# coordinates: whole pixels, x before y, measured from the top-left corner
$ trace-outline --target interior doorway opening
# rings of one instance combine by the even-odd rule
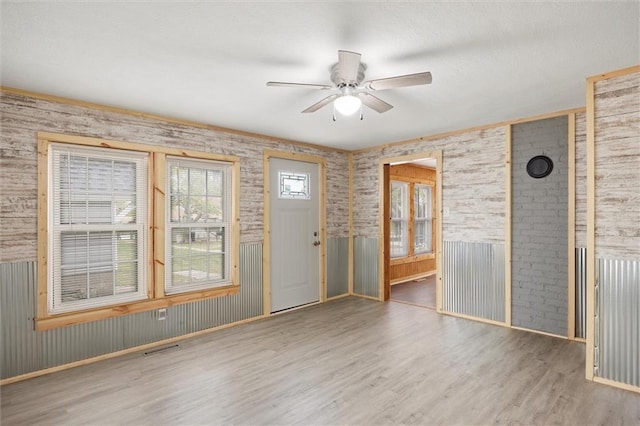
[[[399,283],[391,285],[390,294],[390,300],[396,302],[404,303],[431,309],[436,311],[436,277],[434,273],[425,277],[405,282]]]
[[[381,160],[381,200],[382,206],[381,223],[383,243],[381,265],[381,294],[384,300],[390,300],[438,310],[442,305],[439,295],[441,294],[440,275],[441,254],[440,252],[442,232],[441,227],[441,195],[442,191],[441,176],[441,151],[433,152]]]

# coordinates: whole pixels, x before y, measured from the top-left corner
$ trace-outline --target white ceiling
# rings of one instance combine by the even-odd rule
[[[345,149],[354,149],[582,106],[585,102],[585,77],[640,64],[640,2],[455,2],[184,2],[41,2],[19,3],[1,2],[2,49],[1,80],[2,85],[268,135]],[[365,80],[426,71],[433,73],[432,85],[380,91],[375,94],[395,107],[382,115],[366,108],[363,122],[356,117],[331,119],[333,109],[330,105],[313,114],[299,113],[328,94],[310,89],[266,87],[268,80],[330,84],[329,67],[336,62],[338,49],[360,52],[368,68]]]

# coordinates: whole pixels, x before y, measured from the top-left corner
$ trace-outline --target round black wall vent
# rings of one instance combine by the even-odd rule
[[[548,157],[543,155],[539,155],[532,158],[528,161],[526,168],[528,175],[534,178],[543,178],[547,176],[552,172],[553,168],[553,161]]]

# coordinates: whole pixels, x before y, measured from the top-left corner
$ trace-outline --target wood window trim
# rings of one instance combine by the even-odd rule
[[[129,314],[142,312],[210,298],[229,296],[241,292],[238,275],[240,235],[239,196],[240,162],[238,157],[149,145],[130,142],[113,141],[96,138],[45,132],[38,132],[37,137],[38,192],[37,199],[37,308],[35,322],[35,330],[41,331]],[[48,312],[48,213],[49,169],[48,148],[51,143],[57,143],[145,152],[149,154],[148,213],[147,219],[149,234],[147,250],[149,254],[147,261],[147,299],[145,300],[53,315]],[[165,227],[165,195],[166,155],[229,162],[232,168],[232,207],[231,232],[232,236],[230,273],[231,277],[231,285],[167,296],[164,291]]]

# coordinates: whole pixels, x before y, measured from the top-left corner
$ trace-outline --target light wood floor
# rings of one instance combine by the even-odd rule
[[[415,305],[425,307],[432,309],[436,309],[436,275],[433,275],[417,281],[411,281],[404,283],[392,285],[390,296],[391,300],[414,304]]]
[[[399,303],[382,303],[356,298],[345,298],[183,341],[179,348],[147,356],[133,354],[5,386],[1,390],[2,425],[62,424],[122,424],[135,425],[168,424],[466,424],[640,424],[640,395],[584,381],[584,346],[580,343],[444,316],[427,309]]]

